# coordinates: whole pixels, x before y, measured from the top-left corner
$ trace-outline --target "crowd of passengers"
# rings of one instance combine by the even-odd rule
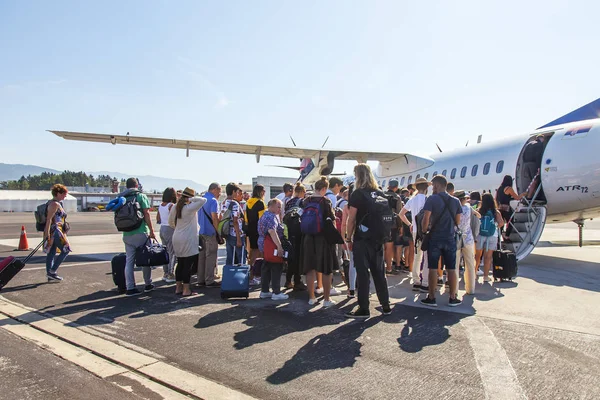
[[[435,307],[437,288],[445,285],[449,306],[459,306],[462,301],[458,296],[459,279],[462,271],[465,295],[474,295],[479,276],[485,283],[490,282],[492,255],[501,240],[510,240],[510,200],[519,200],[525,195],[514,192],[512,176],[506,175],[496,194],[459,191],[440,174],[429,180],[422,178],[405,188],[400,188],[397,180],[391,179],[385,192],[379,188],[368,164],[357,164],[354,169],[355,181],[346,188],[340,178],[322,176],[309,192],[302,183],[285,184],[283,193],[266,201],[264,185],[255,185],[250,196],[234,183],[225,185],[226,198],[220,202],[222,188],[219,183],[211,183],[206,192],[199,196],[191,187],[179,192],[170,187],[165,190],[157,213],[158,235],[169,252],[171,262],[163,267],[165,283],[175,283],[175,294],[183,296],[194,296],[193,288],[220,288],[217,256],[219,245],[226,245],[225,265],[250,264],[251,284],[261,288],[260,299],[288,300],[288,291],[307,291],[309,306],[321,303],[323,308],[336,306],[334,297],[342,294],[333,281],[334,275],[341,278],[348,298],[357,297],[357,307],[346,315],[352,318],[370,317],[369,294],[371,277],[383,315],[391,313],[386,275],[410,273],[413,290],[425,294],[420,303]],[[157,236],[150,214],[150,203],[146,195],[138,191],[136,195],[145,219],[137,230],[123,233],[126,255],[126,296],[134,296],[154,290],[150,268],[143,268],[144,289],[137,289],[134,274],[135,249]],[[58,185],[52,190],[55,201],[45,234],[50,240],[47,246],[49,280],[63,280],[57,273],[58,267],[68,253],[68,240],[61,226],[67,215],[59,202],[66,194],[66,188]],[[371,202],[382,197],[386,199],[394,217],[393,227],[383,243],[372,239],[368,229],[375,230],[369,217]],[[331,243],[326,234],[328,223],[339,232],[343,243]],[[128,192],[138,189],[138,179],[131,178],[126,183]],[[427,251],[420,250],[423,231],[428,237]],[[220,223],[225,216],[229,221],[228,231],[224,232]],[[285,270],[285,282],[282,289],[280,280]],[[56,248],[64,250],[55,260]],[[421,230],[416,226],[421,212]],[[199,241],[204,244],[200,252]]]

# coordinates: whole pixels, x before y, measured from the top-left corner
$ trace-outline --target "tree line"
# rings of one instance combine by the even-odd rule
[[[19,180],[0,181],[0,190],[50,190],[53,185],[58,183],[69,187],[78,186],[84,186],[87,184],[91,187],[111,187],[112,183],[116,178],[106,175],[99,175],[95,177],[84,172],[77,172],[65,170],[64,172],[58,174],[47,172],[43,172],[39,175],[35,175],[21,176]]]

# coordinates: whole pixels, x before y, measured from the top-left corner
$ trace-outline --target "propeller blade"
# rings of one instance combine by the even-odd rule
[[[467,147],[469,142],[469,140],[467,140],[465,147]]]
[[[296,147],[297,147],[295,142],[292,136],[291,137],[291,133],[289,136],[295,148]]]
[[[441,154],[442,150],[438,144],[436,142],[436,146]]]
[[[266,165],[269,167],[274,167],[285,168],[294,170],[299,171],[303,168],[299,167],[292,166],[276,165]]]
[[[329,138],[329,135],[324,142],[322,146],[323,149],[326,144]]]

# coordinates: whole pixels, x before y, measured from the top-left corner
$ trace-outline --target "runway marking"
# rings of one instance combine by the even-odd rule
[[[474,354],[477,365],[485,391],[486,399],[494,400],[499,399],[528,399],[520,384],[515,372],[505,351],[501,346],[493,333],[487,326],[481,318],[475,317],[469,317],[464,319],[460,322],[465,328],[469,342]]]
[[[67,264],[61,264],[60,269],[77,266],[86,265],[92,265],[110,262],[111,261],[92,261],[88,262],[81,263]],[[25,270],[33,271],[34,270],[44,270],[46,269],[45,265],[44,267],[39,267],[25,268]]]

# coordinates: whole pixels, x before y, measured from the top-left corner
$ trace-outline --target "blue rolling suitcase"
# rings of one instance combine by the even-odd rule
[[[221,285],[221,298],[226,299],[234,297],[243,297],[248,298],[250,289],[249,278],[250,267],[247,265],[239,266],[225,265],[223,269]]]

